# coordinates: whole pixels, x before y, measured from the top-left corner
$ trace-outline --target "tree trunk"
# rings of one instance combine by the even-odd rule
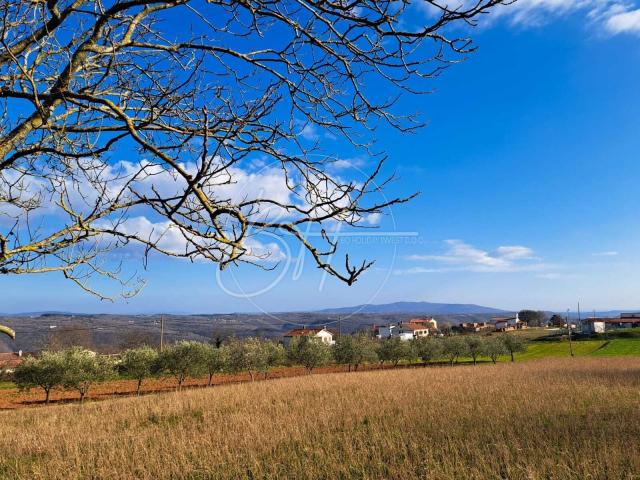
[[[494,365],[495,363],[496,365],[496,358],[494,358],[492,357],[491,359]]]
[[[476,365],[476,357],[473,357],[473,365]]]
[[[138,379],[138,382],[136,392],[136,396],[140,396],[141,386],[143,381],[142,379]]]
[[[213,373],[210,373],[209,376],[208,385],[209,387],[212,386]]]
[[[82,405],[84,401],[84,399],[86,392],[84,391],[80,391],[80,402],[78,402]]]
[[[511,362],[514,362],[514,355],[513,351],[510,352],[511,358]]]
[[[349,364],[348,367],[348,372],[351,372],[351,364]]]
[[[249,373],[252,383],[255,379],[255,373],[251,371],[249,371]]]
[[[45,390],[45,404],[48,405],[49,405],[50,399],[50,389],[48,388],[46,389]]]

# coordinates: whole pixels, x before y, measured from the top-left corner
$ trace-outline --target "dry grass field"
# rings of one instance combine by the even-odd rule
[[[45,479],[203,479],[272,478],[313,479],[640,479],[640,357],[622,358],[560,358],[512,364],[408,369],[316,375],[112,400],[79,405],[63,405],[1,412],[0,478]]]

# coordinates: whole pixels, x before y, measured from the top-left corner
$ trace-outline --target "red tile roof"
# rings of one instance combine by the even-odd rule
[[[426,319],[421,319],[417,318],[415,319],[411,319],[407,322],[406,323],[425,324],[429,324],[434,322],[436,320],[432,318]]]
[[[328,329],[321,327],[317,328],[303,328],[293,329],[283,335],[286,337],[303,336],[310,336],[315,335],[321,331],[325,330],[330,333],[335,334]]]
[[[24,359],[15,353],[0,353],[0,367],[14,367],[20,364]]]
[[[405,323],[399,324],[400,328],[407,329],[415,331],[416,330],[422,330],[427,329],[427,326],[423,324],[418,324],[411,322],[409,323]]]
[[[591,317],[584,320],[584,322],[589,323],[595,322],[614,323],[627,323],[640,324],[640,318],[630,317]]]

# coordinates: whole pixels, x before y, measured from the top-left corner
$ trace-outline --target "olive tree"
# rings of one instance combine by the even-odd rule
[[[415,340],[414,347],[417,356],[421,358],[424,363],[427,363],[439,359],[443,354],[443,344],[442,340],[422,337]]]
[[[22,390],[34,388],[42,388],[45,393],[45,403],[49,404],[51,391],[55,388],[63,385],[65,370],[65,363],[62,354],[58,352],[51,352],[45,351],[38,357],[28,357],[15,368],[13,379],[17,386]]]
[[[80,403],[82,404],[86,395],[89,391],[90,387],[95,383],[105,381],[114,374],[114,366],[112,361],[107,357],[98,355],[94,352],[78,347],[73,347],[62,352],[61,353],[64,365],[63,384],[65,388],[77,390],[80,396]]]
[[[485,343],[484,338],[478,335],[467,335],[465,337],[466,349],[469,356],[471,356],[474,365],[478,364],[477,363],[477,358],[483,354],[485,350]]]
[[[410,360],[414,357],[414,353],[412,349],[412,343],[408,341],[404,341],[396,336],[381,341],[378,346],[377,354],[381,363],[388,362],[392,363],[395,368],[402,360]]]
[[[484,345],[483,354],[490,358],[493,363],[496,364],[498,357],[499,357],[508,353],[508,351],[504,343],[500,337],[492,336],[485,339]]]
[[[265,360],[261,366],[260,370],[264,377],[266,379],[270,370],[276,367],[283,365],[286,357],[286,352],[282,344],[272,340],[264,340],[262,346]]]
[[[353,335],[344,335],[339,338],[333,348],[333,353],[336,363],[347,365],[350,372],[352,365],[356,371],[361,364],[374,362],[378,360],[377,347],[377,342],[368,335],[363,333]]]
[[[264,347],[264,341],[258,338],[251,337],[244,339],[234,339],[229,342],[227,346],[228,350],[228,361],[230,369],[235,372],[240,372],[244,371],[248,372],[253,382],[257,373],[267,370],[269,361],[268,353]]]
[[[442,339],[443,345],[443,353],[451,365],[458,361],[459,357],[468,355],[468,346],[464,338],[458,335],[452,335]]]
[[[228,368],[229,358],[227,346],[221,346],[217,347],[214,345],[205,345],[204,354],[204,364],[208,377],[208,386],[211,386],[213,382],[213,378],[216,373],[220,373],[224,371]]]
[[[292,339],[287,350],[287,360],[291,363],[301,365],[305,367],[310,375],[315,368],[324,366],[330,363],[332,359],[331,347],[325,343],[314,338],[304,336]]]
[[[168,371],[176,378],[178,391],[182,388],[184,380],[189,377],[193,378],[202,375],[206,372],[206,354],[207,348],[205,344],[193,341],[181,341],[169,346],[159,354],[158,363],[158,367],[162,370]]]
[[[0,274],[59,272],[91,293],[105,297],[101,282],[89,282],[96,275],[123,281],[126,277],[105,253],[130,243],[142,246],[141,251],[212,262],[221,268],[242,262],[263,264],[274,249],[263,248],[258,239],[270,235],[294,239],[324,271],[351,285],[371,265],[371,261],[336,260],[337,243],[323,226],[335,223],[357,226],[407,197],[384,198],[380,193],[390,179],[383,171],[384,152],[371,149],[377,127],[411,131],[425,124],[417,115],[396,103],[400,96],[429,91],[428,80],[475,49],[469,38],[457,34],[504,0],[480,0],[470,3],[426,2],[436,15],[414,15],[422,1],[364,0],[325,2],[302,0],[207,0],[41,0],[0,2],[2,45],[0,52],[0,215],[8,218],[0,227]],[[347,162],[341,155],[345,148],[370,156],[372,165],[360,180],[335,171]],[[137,292],[138,282],[124,287],[124,296]],[[278,188],[254,188],[260,183]]]
[[[121,372],[128,377],[137,380],[136,395],[140,395],[141,387],[144,380],[153,375],[157,365],[158,359],[158,354],[156,350],[150,347],[141,347],[127,350],[121,356],[120,368]]]
[[[501,337],[503,343],[508,353],[510,354],[511,360],[513,362],[515,361],[514,354],[517,353],[525,352],[527,348],[526,342],[521,336],[514,334],[505,333]]]

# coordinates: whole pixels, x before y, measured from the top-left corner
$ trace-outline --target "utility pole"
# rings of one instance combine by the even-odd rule
[[[578,324],[581,332],[583,331],[581,319],[580,306],[579,300],[578,302]]]
[[[164,315],[161,316],[160,329],[161,329],[160,336],[160,352],[164,351],[163,350],[164,338]]]
[[[572,347],[572,330],[570,321],[569,316],[570,309],[567,309],[567,320],[568,334],[569,344],[570,354],[572,358],[574,355]]]

